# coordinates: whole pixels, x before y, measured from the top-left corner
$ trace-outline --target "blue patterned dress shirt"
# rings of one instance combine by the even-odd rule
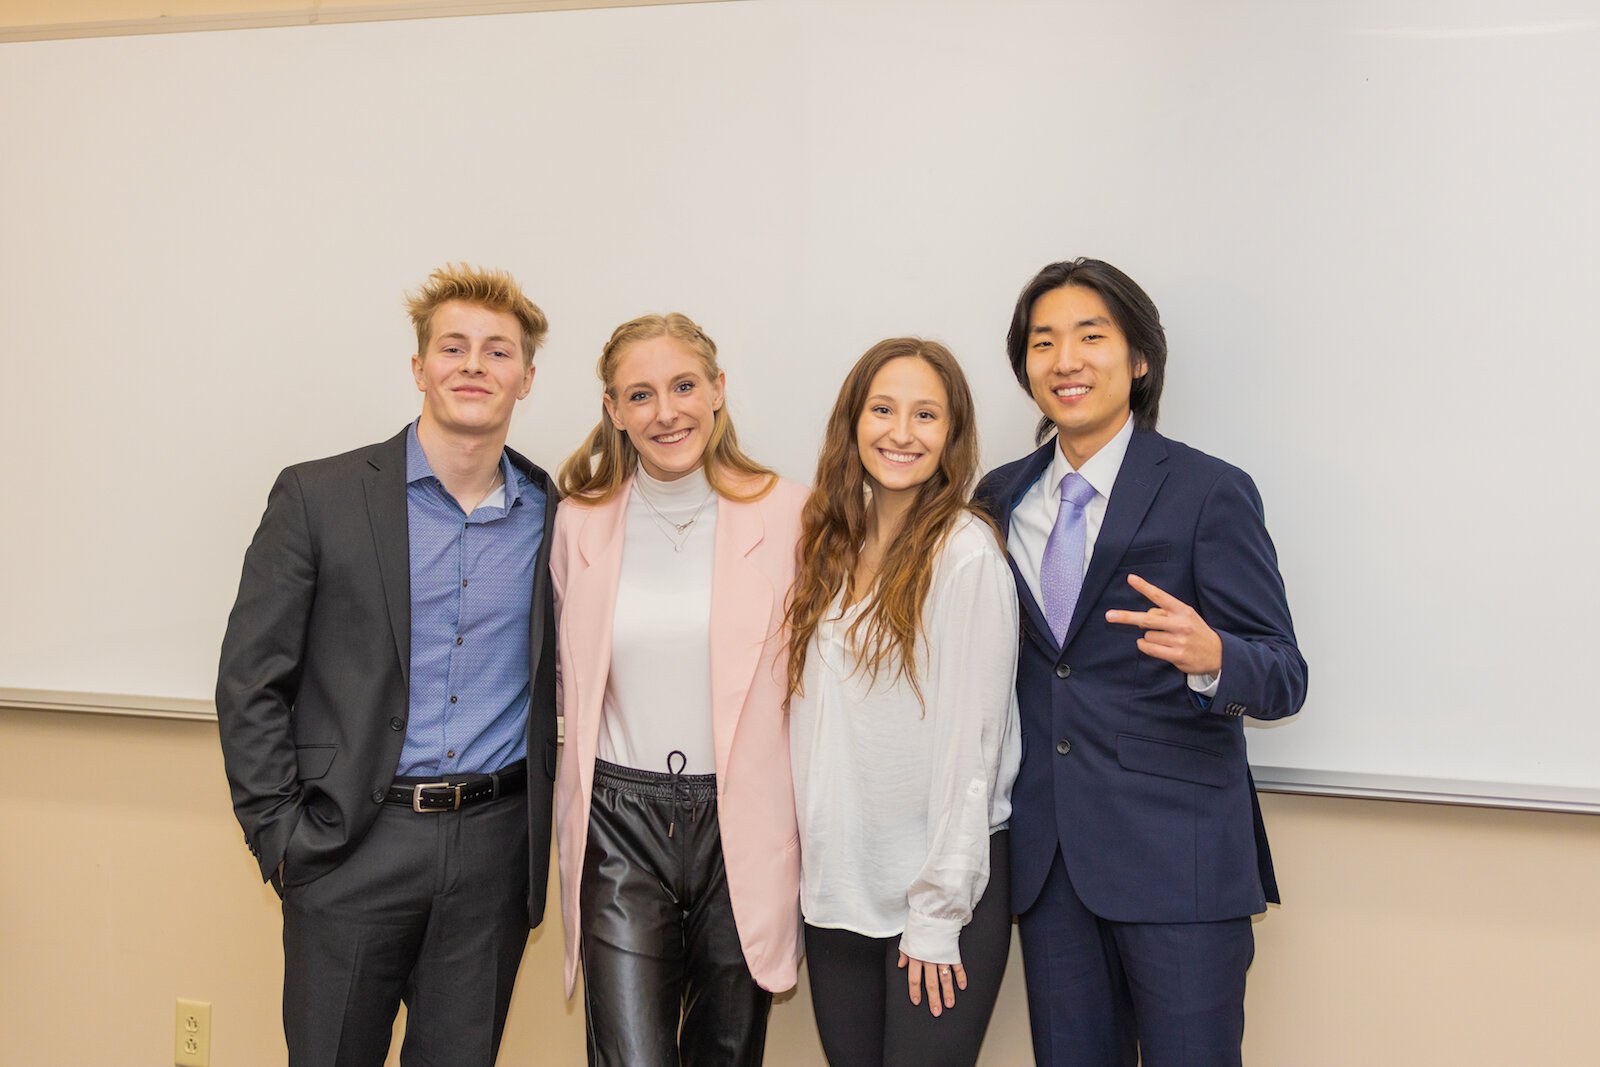
[[[467,516],[432,471],[412,423],[407,435],[407,498],[411,601],[411,638],[409,714],[397,776],[434,776],[495,771],[526,756],[526,725],[530,700],[528,668],[534,567],[544,530],[545,494],[503,454],[500,462],[504,485]]]

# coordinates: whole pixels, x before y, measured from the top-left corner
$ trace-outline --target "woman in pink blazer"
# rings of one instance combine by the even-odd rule
[[[604,414],[590,437],[564,466],[551,557],[559,630],[560,703],[566,722],[555,800],[568,996],[582,960],[591,1065],[761,1064],[771,993],[793,986],[800,954],[798,838],[788,750],[783,619],[805,491],[752,461],[737,446],[713,342],[688,318],[675,314],[634,319],[615,330],[599,361]]]

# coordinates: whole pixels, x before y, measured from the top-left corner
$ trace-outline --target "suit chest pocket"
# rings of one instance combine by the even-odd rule
[[[1117,565],[1119,571],[1133,570],[1145,566],[1167,562],[1170,554],[1170,544],[1166,542],[1131,545],[1123,554]]]

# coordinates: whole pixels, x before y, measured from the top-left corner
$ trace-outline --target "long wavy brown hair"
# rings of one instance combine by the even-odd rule
[[[972,396],[966,379],[954,356],[940,343],[916,338],[891,338],[873,345],[847,375],[828,421],[811,494],[805,504],[797,553],[798,570],[786,610],[790,636],[788,695],[800,694],[809,648],[818,626],[842,590],[845,605],[865,596],[869,600],[847,632],[847,641],[871,686],[887,671],[891,679],[904,676],[922,703],[915,646],[922,629],[922,611],[942,544],[960,516],[969,511],[992,523],[968,503],[977,472],[979,451]],[[907,357],[921,359],[933,369],[944,385],[949,401],[947,439],[935,473],[921,485],[894,541],[885,550],[880,568],[871,590],[855,589],[855,574],[867,533],[870,488],[857,445],[857,427],[876,375],[888,362]]]
[[[600,419],[585,441],[570,455],[559,470],[558,483],[561,494],[587,505],[598,505],[611,498],[634,472],[639,462],[638,453],[624,430],[615,426],[602,405]],[[640,316],[617,327],[603,349],[596,369],[606,394],[615,399],[617,368],[626,349],[638,342],[668,335],[686,346],[700,359],[706,383],[714,383],[720,371],[715,343],[693,320],[679,313]],[[742,452],[725,402],[715,413],[703,460],[707,481],[720,496],[741,501],[759,500],[776,484],[777,475]]]

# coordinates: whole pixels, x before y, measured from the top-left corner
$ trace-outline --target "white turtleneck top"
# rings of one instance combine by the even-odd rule
[[[598,758],[617,765],[666,773],[668,754],[675,750],[685,753],[684,774],[707,774],[715,772],[712,725],[709,632],[717,501],[702,468],[667,483],[651,477],[640,465],[626,505],[623,551],[613,625],[613,645],[598,742]],[[699,511],[691,527],[679,535],[669,523],[686,523]]]

